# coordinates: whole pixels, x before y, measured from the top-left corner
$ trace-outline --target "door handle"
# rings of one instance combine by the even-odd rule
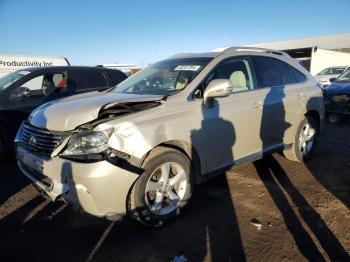
[[[254,103],[254,108],[259,108],[263,106],[263,102],[262,101],[258,101]]]

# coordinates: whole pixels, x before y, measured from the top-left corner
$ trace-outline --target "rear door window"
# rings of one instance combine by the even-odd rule
[[[108,85],[107,80],[103,74],[101,73],[99,69],[81,68],[83,69],[74,70],[76,76],[78,87],[76,91],[79,92],[86,92],[90,91],[107,89],[109,87]]]
[[[63,73],[58,73],[48,74],[44,75],[43,80],[42,88],[43,92],[46,96],[50,95],[54,93],[63,93],[67,92],[67,72],[61,72]]]
[[[258,84],[260,88],[271,87],[276,87],[285,85],[295,83],[295,81],[290,72],[288,65],[284,62],[275,58],[259,56],[254,56],[253,59],[255,70],[257,73]]]

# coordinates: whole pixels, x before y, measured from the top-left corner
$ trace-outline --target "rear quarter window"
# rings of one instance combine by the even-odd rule
[[[302,73],[298,70],[292,66],[288,65],[290,72],[292,75],[294,79],[295,83],[301,83],[306,81],[307,77]]]

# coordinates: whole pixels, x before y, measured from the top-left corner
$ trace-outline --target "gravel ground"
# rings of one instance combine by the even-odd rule
[[[349,261],[350,241],[350,123],[336,126],[326,125],[324,132],[320,138],[312,159],[306,163],[294,163],[277,154],[251,164],[247,164],[231,170],[225,174],[197,187],[193,200],[180,218],[158,229],[146,228],[130,221],[111,222],[90,216],[61,202],[51,203],[42,198],[20,173],[14,160],[10,158],[1,163],[0,188],[0,261],[172,261],[174,257],[182,255],[191,261]]]

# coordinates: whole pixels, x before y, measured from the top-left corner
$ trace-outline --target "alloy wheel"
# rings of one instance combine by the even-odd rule
[[[187,176],[183,167],[179,164],[175,162],[167,162],[162,164],[155,169],[149,179],[146,185],[145,192],[145,197],[146,203],[150,211],[157,215],[166,215],[174,211],[178,206],[185,196],[187,184]]]
[[[306,123],[302,128],[299,135],[299,149],[300,153],[304,156],[307,156],[312,150],[314,145],[315,139],[316,130],[308,123]]]

